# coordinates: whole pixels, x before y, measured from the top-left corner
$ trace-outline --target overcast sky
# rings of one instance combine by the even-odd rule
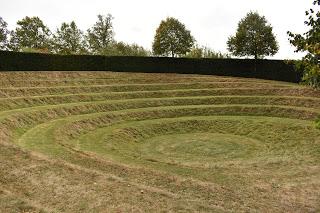
[[[300,57],[302,54],[295,54],[293,47],[290,46],[286,32],[289,30],[293,32],[302,33],[306,30],[304,23],[306,17],[304,11],[312,6],[312,0],[204,0],[161,0],[157,1],[149,0],[1,0],[0,15],[9,25],[10,30],[14,28],[17,21],[26,16],[39,16],[51,30],[55,30],[63,22],[69,22],[75,20],[80,29],[85,30],[94,24],[97,19],[96,15],[101,14],[105,15],[109,13],[114,17],[113,22],[116,40],[131,43],[136,43],[150,49],[154,37],[155,31],[161,20],[169,16],[177,18],[189,29],[199,45],[205,45],[217,51],[227,52],[226,47],[226,43],[229,36],[235,33],[239,20],[245,16],[249,11],[257,11],[260,15],[264,15],[272,26],[280,46],[280,51],[272,58],[281,59],[288,59]]]

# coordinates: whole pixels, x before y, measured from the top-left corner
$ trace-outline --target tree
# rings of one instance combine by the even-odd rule
[[[11,35],[11,41],[10,39],[11,47],[11,48],[19,51],[23,51],[25,49],[32,49],[44,51],[49,51],[50,35],[51,34],[49,28],[45,26],[41,19],[38,17],[28,17],[28,16],[23,19],[17,22],[18,27],[15,30]]]
[[[307,53],[305,57],[303,57],[301,61],[297,63],[298,69],[303,69],[303,81],[309,85],[316,88],[320,88],[320,11],[316,11],[313,9],[308,10],[310,11],[306,11],[306,16],[308,16],[308,20],[304,23],[310,28],[307,32],[302,35],[300,34],[295,34],[288,32],[290,43],[296,47],[295,52],[305,52]],[[312,2],[316,6],[320,6],[320,0]],[[320,127],[320,120],[318,126]]]
[[[98,15],[98,20],[91,29],[88,29],[87,34],[87,38],[89,45],[90,51],[95,54],[103,54],[114,40],[114,35],[112,21],[113,17],[109,14],[106,16]]]
[[[86,52],[83,32],[79,29],[74,21],[73,20],[70,24],[66,23],[62,23],[61,27],[57,29],[55,34],[53,36],[53,41],[52,43],[54,52],[56,53],[63,54],[82,54]]]
[[[230,36],[227,43],[228,49],[233,55],[238,56],[254,56],[255,59],[262,58],[265,56],[271,56],[277,53],[279,48],[275,37],[272,31],[272,26],[268,24],[266,19],[263,15],[262,17],[256,12],[250,12],[239,22],[237,31],[235,36]]]
[[[166,56],[171,55],[172,57],[185,55],[186,53],[190,51],[195,41],[192,36],[190,31],[186,29],[185,25],[181,23],[175,18],[168,17],[166,20],[162,20],[159,26],[156,31],[156,33],[152,47],[154,54]]]
[[[8,48],[8,36],[10,33],[8,29],[7,28],[7,23],[2,19],[4,18],[0,17],[0,50],[7,50]]]

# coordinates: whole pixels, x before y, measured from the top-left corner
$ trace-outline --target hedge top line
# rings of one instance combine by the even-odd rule
[[[257,60],[251,59],[221,59],[201,58],[197,59],[193,58],[148,57],[134,56],[111,56],[89,55],[62,55],[38,53],[26,53],[20,52],[0,51],[0,71],[107,71],[130,72],[165,73],[198,74],[256,78],[272,80],[276,80],[290,82],[300,82],[303,74],[295,71],[293,63],[289,63],[283,60],[269,60],[261,59]]]
[[[36,56],[57,57],[92,57],[115,58],[143,58],[160,59],[173,60],[177,61],[182,60],[209,60],[207,61],[219,60],[242,61],[255,61],[255,59],[245,58],[199,58],[179,57],[159,56],[106,56],[102,55],[82,54],[61,54],[49,53],[29,52],[16,52],[12,51],[0,50],[0,56],[5,55],[22,55]],[[295,60],[291,60],[271,59],[257,59],[257,61],[276,61],[280,62],[280,61],[284,62],[286,61],[290,62]]]

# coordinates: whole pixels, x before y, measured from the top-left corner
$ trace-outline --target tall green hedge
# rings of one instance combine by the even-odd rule
[[[203,59],[181,58],[153,57],[129,57],[115,56],[111,57],[86,55],[58,55],[34,53],[20,53],[16,52],[0,51],[0,71],[113,71],[136,72],[167,73],[200,74],[257,78],[275,80],[290,82],[300,82],[302,74],[294,70],[294,65],[281,60],[257,60],[257,68],[255,72],[255,60],[249,59]]]

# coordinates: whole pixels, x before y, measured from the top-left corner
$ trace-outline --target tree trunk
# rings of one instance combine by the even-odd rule
[[[257,61],[258,57],[256,53],[255,55],[254,64],[254,70],[255,74],[257,71]]]

